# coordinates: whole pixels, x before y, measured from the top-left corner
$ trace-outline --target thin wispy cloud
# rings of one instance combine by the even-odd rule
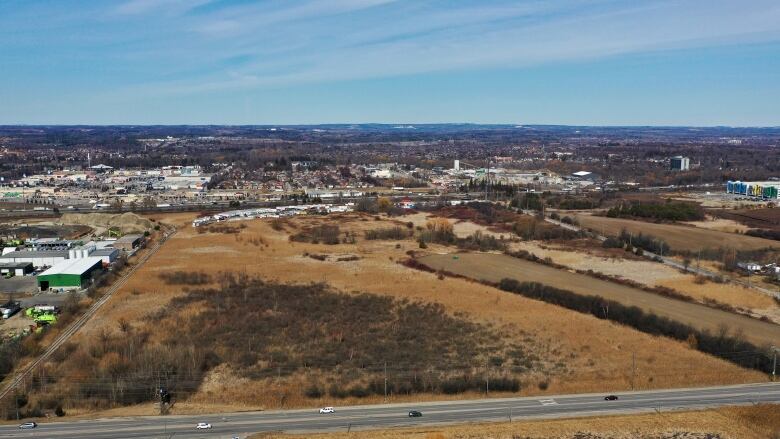
[[[357,79],[498,66],[519,67],[665,49],[677,49],[735,42],[777,40],[780,36],[780,8],[773,2],[756,2],[755,8],[745,8],[730,2],[590,2],[590,10],[583,10],[582,2],[503,2],[481,6],[467,2],[458,8],[443,8],[439,2],[349,1],[309,1],[285,6],[240,6],[188,18],[186,26],[206,32],[199,48],[216,57],[248,56],[250,60],[237,69],[213,70],[197,77],[146,85],[155,92],[183,93],[306,82]],[[368,9],[382,7],[380,16],[364,15]],[[231,40],[238,34],[245,35],[238,43]]]
[[[67,87],[81,87],[103,97],[133,100],[142,96],[189,96],[233,90],[253,91],[277,87],[460,72],[491,69],[516,69],[603,59],[654,52],[780,42],[780,3],[774,0],[731,1],[667,0],[308,0],[126,0],[118,3],[77,0],[44,3],[13,1],[0,2],[0,55],[6,68],[6,80],[13,81],[9,74],[27,72],[32,78],[54,67]]]

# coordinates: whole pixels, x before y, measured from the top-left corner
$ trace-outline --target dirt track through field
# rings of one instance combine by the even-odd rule
[[[780,343],[780,326],[724,311],[697,304],[672,299],[621,284],[593,278],[589,276],[555,268],[501,254],[473,253],[456,254],[437,254],[420,257],[419,261],[435,270],[443,270],[475,279],[497,282],[505,278],[512,278],[521,281],[536,282],[585,295],[596,295],[645,310],[704,330],[715,332],[724,324],[732,330],[741,331],[748,340],[757,345]]]
[[[640,233],[662,239],[667,242],[673,250],[681,250],[696,251],[708,248],[714,249],[721,248],[732,248],[738,250],[756,250],[771,247],[780,249],[780,241],[771,240],[738,234],[683,225],[665,224],[659,224],[625,219],[602,217],[587,215],[575,215],[581,226],[591,229],[603,235],[617,235],[624,229],[631,233],[636,234]]]

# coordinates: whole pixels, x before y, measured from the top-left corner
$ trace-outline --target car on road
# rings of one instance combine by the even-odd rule
[[[604,400],[609,401],[614,401],[619,399],[618,396],[614,395],[609,395],[605,397]]]
[[[37,423],[33,422],[25,422],[27,423],[23,423],[18,426],[19,429],[32,429],[37,427]]]
[[[211,423],[201,422],[196,425],[196,429],[211,429],[212,427]]]
[[[322,407],[319,411],[320,414],[330,414],[335,413],[335,409],[332,407],[324,407],[323,409]]]
[[[412,410],[408,412],[408,416],[411,417],[422,417],[422,413],[420,411],[414,410]]]

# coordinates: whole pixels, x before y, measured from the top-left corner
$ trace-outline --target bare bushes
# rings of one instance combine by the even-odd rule
[[[502,279],[498,285],[500,289],[534,299],[540,300],[603,319],[609,320],[632,327],[643,332],[655,335],[660,335],[683,341],[692,339],[697,341],[690,346],[703,352],[725,359],[743,367],[756,369],[766,372],[771,371],[771,362],[768,355],[758,347],[748,342],[739,334],[730,334],[725,327],[715,334],[698,330],[688,325],[646,312],[635,306],[627,306],[615,301],[605,299],[599,296],[580,295],[573,292],[531,282],[522,282],[512,279]]]
[[[366,240],[404,240],[413,237],[413,230],[401,228],[397,226],[395,227],[383,228],[366,231],[364,235]]]
[[[298,233],[290,236],[291,241],[312,243],[313,244],[317,244],[321,243],[331,245],[340,244],[340,229],[338,225],[333,225],[323,224],[325,225],[316,226]]]
[[[213,279],[209,274],[202,272],[173,271],[175,272],[168,272],[160,273],[159,276],[167,285],[203,285],[211,283]]]

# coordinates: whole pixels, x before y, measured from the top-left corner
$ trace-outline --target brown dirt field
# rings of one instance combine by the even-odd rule
[[[652,287],[657,286],[668,287],[701,303],[712,301],[728,305],[759,317],[766,316],[780,324],[780,306],[769,296],[735,284],[720,284],[707,281],[701,284],[696,283],[696,276],[682,273],[681,271],[660,263],[652,262],[644,258],[638,259],[625,259],[621,257],[613,257],[589,250],[581,251],[566,244],[550,244],[533,241],[525,241],[510,244],[511,250],[525,250],[541,258],[549,257],[556,263],[577,270],[587,270],[629,280]]]
[[[729,219],[717,218],[712,218],[708,217],[706,220],[700,221],[696,221],[682,222],[681,224],[692,226],[704,229],[719,231],[729,233],[743,233],[749,230],[750,228],[738,222]]]
[[[405,252],[418,249],[415,241],[363,241],[361,231],[392,225],[392,220],[375,221],[372,217],[355,214],[324,217],[300,217],[284,220],[283,231],[274,230],[268,220],[241,221],[247,226],[237,234],[201,233],[191,227],[192,214],[155,215],[155,218],[178,225],[179,231],[127,283],[76,336],[76,343],[89,343],[101,329],[116,333],[120,316],[134,325],[147,324],[141,318],[165,306],[171,298],[182,294],[185,287],[167,285],[157,276],[162,272],[179,270],[192,271],[245,273],[276,281],[294,283],[324,282],[341,291],[375,293],[398,298],[441,303],[451,313],[461,313],[475,321],[495,326],[510,336],[531,340],[542,359],[567,363],[570,373],[554,375],[535,374],[522,377],[524,394],[551,394],[630,389],[632,353],[636,353],[637,369],[636,389],[660,388],[764,381],[763,375],[690,349],[686,344],[660,337],[652,337],[625,327],[461,279],[445,278],[441,280],[434,274],[408,268],[397,262],[408,257]],[[244,407],[279,407],[279,401],[266,382],[245,382],[222,371],[224,392],[201,391],[184,404],[177,404],[176,414],[215,404],[222,408],[229,401]],[[356,244],[325,245],[290,242],[289,235],[305,227],[326,222],[338,223],[342,231],[355,231],[359,238]],[[303,254],[356,254],[361,260],[346,262],[318,261]],[[319,401],[292,397],[285,401],[285,407],[315,406]],[[415,396],[410,398],[394,397],[394,401],[445,398],[441,397]],[[368,398],[354,401],[344,400],[339,404],[378,402]],[[152,405],[143,405],[135,411],[153,410]],[[550,383],[544,391],[536,385],[541,382]],[[430,246],[431,251],[446,251],[444,247]],[[465,394],[454,398],[469,398],[477,395]],[[211,252],[192,251],[209,247]]]
[[[456,260],[452,254],[432,254],[417,259],[435,270],[443,270],[475,279],[497,282],[504,278],[512,278],[522,281],[536,282],[585,295],[597,295],[648,311],[701,329],[716,332],[721,325],[726,325],[733,330],[741,330],[747,339],[758,345],[777,343],[780,338],[780,326],[697,304],[672,299],[631,287],[552,267],[502,254],[482,253],[460,253]]]
[[[641,233],[664,239],[673,250],[690,251],[696,251],[708,248],[733,248],[737,250],[754,250],[768,248],[780,248],[780,242],[754,237],[681,225],[652,223],[632,220],[588,215],[576,215],[581,226],[592,229],[600,234],[617,235],[624,229],[635,234]]]
[[[624,415],[616,416],[515,422],[436,427],[425,427],[385,430],[361,431],[349,433],[309,434],[305,436],[315,439],[504,439],[570,439],[576,437],[591,439],[603,438],[618,439],[714,438],[718,436],[706,436],[707,433],[730,439],[770,439],[780,432],[780,405],[761,405],[746,407],[729,407],[698,411],[670,412],[658,414]],[[289,434],[256,434],[250,439],[288,439],[301,436]],[[591,436],[574,436],[579,433],[590,433]]]

